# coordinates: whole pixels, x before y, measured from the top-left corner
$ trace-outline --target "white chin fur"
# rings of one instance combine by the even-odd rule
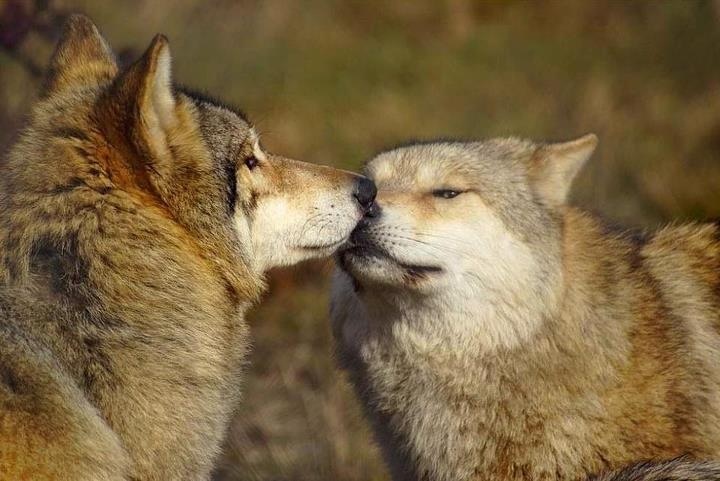
[[[349,194],[337,193],[320,193],[314,198],[309,198],[306,205],[296,199],[280,197],[271,198],[259,202],[248,229],[253,249],[252,256],[256,271],[263,272],[274,267],[289,266],[305,260],[326,257],[330,255],[347,240],[361,216],[358,208]],[[247,222],[244,218],[237,220],[238,225]]]

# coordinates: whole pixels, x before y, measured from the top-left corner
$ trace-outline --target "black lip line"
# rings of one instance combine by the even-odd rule
[[[397,264],[406,270],[414,272],[419,274],[426,273],[430,273],[441,272],[442,268],[435,266],[430,266],[416,265],[399,263]]]
[[[408,264],[401,262],[385,250],[378,246],[365,244],[356,244],[346,249],[345,249],[339,253],[341,255],[346,253],[357,254],[363,257],[377,257],[389,260],[405,270],[420,274],[427,273],[441,272],[443,268],[436,266],[428,266]]]

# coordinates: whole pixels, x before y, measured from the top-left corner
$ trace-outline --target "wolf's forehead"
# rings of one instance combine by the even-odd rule
[[[203,116],[203,121],[214,129],[235,132],[244,135],[248,135],[249,131],[252,127],[249,121],[243,116],[227,108],[212,104],[205,103],[200,106]]]
[[[496,138],[478,142],[436,142],[406,146],[382,153],[367,164],[366,171],[381,188],[416,190],[429,187],[438,188],[472,188],[498,182],[516,182],[525,170],[525,160],[532,153],[535,147],[531,141],[515,138]]]
[[[422,189],[428,187],[438,187],[445,184],[470,183],[479,173],[480,167],[478,163],[476,152],[470,147],[462,144],[428,144],[405,147],[382,153],[367,164],[367,172],[380,187],[405,190]]]
[[[203,135],[214,152],[226,155],[248,147],[252,148],[257,141],[257,135],[247,119],[230,109],[207,102],[201,102],[196,104],[199,110],[200,126]]]

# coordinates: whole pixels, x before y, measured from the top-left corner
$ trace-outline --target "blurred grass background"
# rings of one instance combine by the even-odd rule
[[[0,150],[8,147],[35,96],[62,17],[73,10],[92,16],[123,61],[135,59],[157,31],[169,35],[177,80],[240,106],[255,120],[269,149],[296,158],[357,170],[378,150],[407,140],[438,137],[475,138],[510,135],[557,140],[595,131],[601,139],[600,147],[576,185],[575,201],[621,224],[651,227],[672,219],[700,219],[720,215],[720,1],[524,1],[422,0],[395,2],[376,0],[268,0],[262,1],[130,0],[110,2],[71,0],[0,0]],[[388,478],[346,382],[334,368],[326,313],[329,263],[313,263],[271,274],[271,290],[264,303],[251,314],[255,341],[244,404],[239,408],[216,479],[224,481],[279,481],[382,480]]]

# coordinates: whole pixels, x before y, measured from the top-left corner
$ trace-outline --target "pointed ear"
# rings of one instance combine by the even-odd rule
[[[593,134],[592,133],[571,141],[540,146],[534,153],[530,162],[530,176],[533,186],[544,200],[553,206],[559,206],[565,203],[573,181],[575,177],[592,154],[597,146],[598,140],[597,136]]]
[[[154,159],[165,159],[170,155],[168,136],[177,123],[176,102],[172,84],[171,57],[167,37],[158,34],[141,58],[122,75],[116,86],[116,94],[122,98],[129,111],[133,142],[147,157]]]
[[[74,14],[69,17],[64,26],[63,33],[50,62],[49,72],[46,79],[44,93],[48,95],[69,87],[95,83],[100,81],[112,79],[117,73],[117,66],[114,56],[107,43],[90,19],[82,15]]]

